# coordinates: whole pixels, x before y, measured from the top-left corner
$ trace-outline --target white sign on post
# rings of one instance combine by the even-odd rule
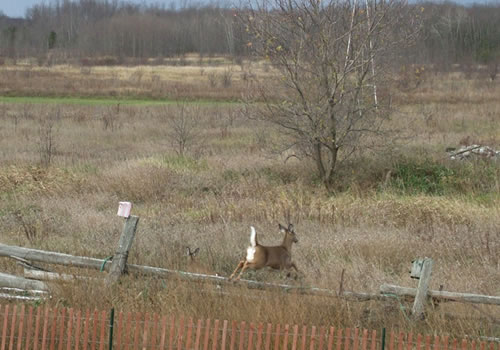
[[[117,215],[123,217],[128,218],[130,215],[132,204],[131,202],[119,202],[119,207]]]

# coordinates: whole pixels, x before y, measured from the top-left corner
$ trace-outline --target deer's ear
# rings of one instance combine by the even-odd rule
[[[279,223],[279,229],[280,231],[284,231],[287,229]]]
[[[191,252],[189,247],[186,247],[186,254],[187,256],[191,256]]]
[[[197,253],[198,255],[198,253],[200,250],[200,249],[199,247],[195,249],[192,254],[194,257]]]
[[[293,232],[294,231],[294,227],[293,224],[289,224],[288,228],[288,232],[289,231]]]

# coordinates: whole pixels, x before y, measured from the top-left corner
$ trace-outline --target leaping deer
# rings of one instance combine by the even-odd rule
[[[291,261],[291,250],[292,244],[298,242],[298,240],[292,224],[289,224],[288,229],[280,224],[279,225],[280,232],[285,233],[285,236],[281,245],[277,246],[263,246],[258,243],[255,228],[251,225],[250,245],[247,249],[247,254],[245,259],[241,260],[229,279],[231,281],[241,267],[241,271],[235,280],[239,280],[242,274],[248,267],[256,270],[265,267],[269,267],[281,270],[294,268],[298,274],[297,266]]]

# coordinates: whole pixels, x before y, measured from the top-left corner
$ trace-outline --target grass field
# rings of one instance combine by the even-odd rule
[[[241,105],[224,101],[237,101],[247,82],[240,77],[229,87],[211,86],[206,74],[212,67],[200,66],[185,72],[185,78],[169,80],[168,67],[157,67],[165,88],[158,96],[149,82],[134,83],[130,77],[135,68],[109,68],[82,72],[80,67],[57,67],[33,71],[28,79],[25,67],[1,67],[0,132],[0,236],[3,243],[103,258],[113,254],[124,222],[116,216],[118,201],[133,201],[133,213],[141,218],[129,261],[138,264],[229,275],[247,248],[251,224],[256,227],[261,243],[274,244],[281,241],[277,223],[293,222],[300,241],[293,249],[293,257],[304,275],[296,281],[288,281],[284,275],[267,271],[249,272],[246,278],[316,286],[337,290],[343,269],[347,290],[376,293],[382,283],[417,286],[408,273],[412,259],[423,256],[433,257],[435,264],[430,288],[500,296],[500,162],[485,161],[455,162],[448,159],[444,148],[479,142],[500,150],[500,84],[477,77],[468,80],[458,73],[430,73],[416,89],[396,91],[394,123],[406,124],[412,137],[383,153],[365,152],[340,167],[333,194],[325,192],[308,160],[286,159],[274,150],[279,130],[247,118]],[[410,322],[406,301],[356,303],[333,299],[253,291],[234,286],[235,297],[211,295],[212,286],[129,276],[110,289],[98,281],[94,283],[58,284],[47,304],[101,309],[113,306],[121,309],[183,314],[188,316],[374,328],[386,327],[470,336],[500,334],[500,308],[447,303],[428,308],[426,321]],[[178,125],[187,122],[190,137],[184,149],[179,148]],[[201,247],[196,266],[187,262],[184,246]],[[21,268],[5,258],[0,260],[0,270],[21,274]],[[271,73],[260,67],[255,72],[269,78]],[[177,99],[190,99],[192,103],[173,102]],[[54,271],[76,272],[51,266]],[[19,80],[7,85],[10,75]],[[186,90],[171,89],[181,83]],[[224,72],[224,66],[212,69]],[[191,77],[196,73],[205,80]]]
[[[50,67],[40,67],[27,62],[23,62],[16,66],[5,65],[0,70],[0,92],[1,96],[20,97],[66,97],[71,98],[80,97],[130,99],[149,99],[159,100],[164,99],[217,100],[224,101],[241,99],[242,95],[251,92],[255,92],[255,86],[252,82],[255,76],[270,83],[275,77],[267,62],[244,61],[239,64],[211,59],[199,62],[193,62],[193,58],[189,58],[184,62],[175,62],[175,65],[161,66],[125,66],[111,67],[99,66],[95,67],[63,65],[57,65]]]
[[[146,98],[142,99],[127,98],[129,99],[111,98],[74,97],[33,97],[29,96],[25,97],[16,96],[18,97],[0,96],[0,103],[13,104],[28,104],[71,105],[94,106],[111,106],[119,104],[121,105],[144,106],[156,106],[178,104],[180,100],[168,99],[150,99]],[[238,104],[238,101],[209,100],[207,99],[198,99],[194,100],[182,100],[182,103],[186,104],[207,105],[223,105]]]

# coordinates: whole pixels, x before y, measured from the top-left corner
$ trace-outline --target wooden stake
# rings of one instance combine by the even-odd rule
[[[429,287],[433,263],[433,259],[425,258],[424,260],[420,278],[414,303],[412,310],[412,314],[414,319],[422,319],[424,316],[424,312],[425,304]]]
[[[9,350],[11,350],[13,349],[15,334],[15,328],[17,312],[17,305],[14,305],[12,313],[11,324],[10,339],[9,346]]]
[[[226,320],[224,320],[223,325],[222,337],[221,350],[225,350],[226,346],[226,339],[227,335],[228,321]]]
[[[200,341],[202,325],[202,320],[198,318],[196,330],[195,341],[194,350],[199,350]]]
[[[110,271],[107,277],[106,282],[110,284],[117,282],[122,274],[124,273],[128,256],[129,251],[132,245],[135,234],[139,220],[139,217],[135,216],[129,216],[126,220],[119,242],[118,248],[114,256],[111,266]]]
[[[292,350],[296,350],[297,348],[297,343],[298,339],[299,329],[298,325],[295,325],[293,328],[293,335],[292,346]],[[261,350],[259,349],[261,348],[257,347],[258,350]],[[331,350],[330,348],[329,350]]]

